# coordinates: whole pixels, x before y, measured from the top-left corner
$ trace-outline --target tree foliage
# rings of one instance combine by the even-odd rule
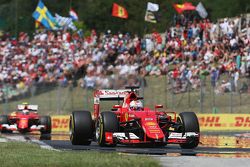
[[[157,3],[160,5],[159,17],[160,21],[156,24],[145,22],[144,19],[145,11],[148,0],[43,0],[44,4],[48,7],[49,11],[53,14],[57,13],[63,16],[68,16],[69,9],[71,7],[78,13],[80,20],[84,22],[86,29],[96,29],[99,33],[109,29],[115,32],[121,31],[122,32],[128,32],[140,34],[151,32],[155,29],[161,32],[165,30],[168,26],[172,24],[173,18],[176,13],[172,6],[173,3],[182,3],[186,1],[182,0],[150,0],[150,2]],[[0,29],[11,32],[12,34],[16,34],[21,31],[31,32],[35,31],[34,20],[32,17],[32,12],[34,11],[39,0],[0,0]],[[245,13],[250,12],[250,7],[249,0],[198,0],[188,0],[196,6],[200,1],[203,3],[209,14],[209,18],[214,21],[219,18],[236,16]],[[129,19],[124,19],[116,18],[111,16],[112,6],[114,2],[126,8],[129,14]]]

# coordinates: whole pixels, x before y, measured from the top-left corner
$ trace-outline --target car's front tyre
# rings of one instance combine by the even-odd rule
[[[116,144],[109,144],[106,142],[105,135],[106,132],[118,132],[119,126],[118,118],[117,118],[116,114],[112,112],[106,111],[107,112],[102,112],[100,115],[100,117],[97,122],[96,125],[96,139],[99,145],[102,146],[116,146]]]
[[[199,124],[198,119],[195,113],[193,112],[183,112],[179,114],[179,116],[180,120],[183,126],[183,129],[185,133],[188,132],[194,132],[199,134],[200,132]],[[190,142],[181,144],[180,143],[180,147],[184,149],[192,149],[197,147],[199,143],[199,137],[196,137],[190,140]]]
[[[9,120],[7,115],[0,115],[0,123],[1,125],[5,124],[9,124]],[[3,129],[2,128],[1,133],[8,133],[12,132],[12,131],[5,129]]]
[[[52,123],[51,125],[51,117],[49,116],[41,116],[39,122],[40,125],[44,125],[46,127],[40,130],[40,131],[42,135],[47,134],[51,134],[52,125],[51,127]]]

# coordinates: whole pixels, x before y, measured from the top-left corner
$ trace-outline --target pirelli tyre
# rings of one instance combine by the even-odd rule
[[[116,144],[108,144],[105,139],[105,133],[108,132],[118,132],[119,127],[119,123],[116,114],[112,112],[106,111],[107,112],[102,112],[100,115],[100,117],[97,122],[96,125],[96,139],[99,145],[102,146],[116,146]]]
[[[183,112],[179,114],[179,122],[180,120],[183,126],[183,132],[193,132],[200,133],[200,131],[198,119],[195,113],[193,112]],[[191,138],[190,142],[182,144],[180,144],[180,147],[184,149],[192,149],[197,147],[199,143],[199,137],[196,137],[192,139]]]
[[[94,128],[92,119],[91,114],[89,111],[73,111],[70,117],[70,126],[69,124],[70,132],[70,140],[73,145],[90,145],[93,137]]]
[[[0,115],[0,125],[7,124],[9,124],[8,116],[6,115]],[[11,131],[5,129],[1,129],[1,133],[7,133]]]
[[[51,124],[52,126],[51,121],[51,117],[49,116],[41,116],[39,120],[39,124],[42,125],[44,125],[44,129],[43,127],[40,131],[42,135],[47,134],[51,134],[51,128],[52,130]]]

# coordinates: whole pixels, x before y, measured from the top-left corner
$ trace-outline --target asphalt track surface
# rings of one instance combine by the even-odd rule
[[[179,167],[181,166],[190,167],[247,167],[250,163],[250,133],[212,133],[201,136],[201,143],[197,148],[193,149],[182,149],[177,145],[168,145],[164,147],[139,147],[118,145],[115,147],[102,147],[98,146],[96,142],[92,142],[90,146],[78,146],[72,145],[68,139],[67,140],[68,135],[64,136],[67,137],[59,139],[52,135],[52,140],[41,140],[48,145],[49,145],[55,149],[63,150],[76,151],[88,151],[111,152],[116,152],[130,154],[138,154],[147,156],[151,156],[159,161],[162,167]]]
[[[141,154],[164,155],[170,153],[175,153],[181,155],[201,155],[205,154],[209,155],[214,154],[228,154],[226,155],[233,154],[237,155],[240,154],[250,154],[250,133],[235,133],[232,132],[228,133],[206,133],[201,136],[201,142],[197,148],[193,149],[181,149],[179,145],[170,144],[164,147],[143,147],[139,146],[119,145],[119,144],[115,147],[100,147],[96,142],[92,142],[89,146],[76,145],[72,145],[69,139],[69,135],[67,134],[55,135],[55,134],[51,136],[50,140],[46,140],[40,139],[45,143],[56,149],[63,150],[73,150],[77,151],[82,150],[107,151],[119,152],[124,153]],[[33,137],[38,137],[37,135]]]
[[[44,148],[60,150],[65,151],[88,151],[111,152],[115,152],[129,154],[137,154],[154,157],[160,162],[162,167],[175,167],[179,166],[192,167],[225,167],[223,166],[230,167],[244,167],[249,166],[250,162],[250,133],[235,133],[232,132],[228,133],[219,133],[203,134],[201,137],[201,142],[197,148],[193,149],[181,149],[179,145],[175,145],[171,144],[164,147],[141,147],[118,145],[115,147],[100,147],[96,142],[92,142],[90,146],[72,145],[69,139],[69,134],[53,134],[50,136],[43,136],[41,139],[40,134],[33,134],[21,135],[17,133],[9,134],[5,134],[1,136],[5,137],[10,140],[25,141],[30,141],[39,144]]]
[[[134,154],[143,154],[160,155],[164,155],[172,153],[172,154],[181,155],[194,156],[204,154],[238,154],[250,153],[250,148],[225,148],[203,147],[198,147],[194,149],[182,149],[177,145],[168,145],[164,147],[146,147],[130,146],[118,145],[115,147],[101,147],[95,142],[91,142],[93,143],[89,146],[76,145],[72,145],[70,141],[62,140],[43,140],[43,142],[47,144],[56,149],[61,150],[81,151],[86,150],[98,151],[113,152],[127,153]]]
[[[40,136],[40,134],[30,134],[22,135],[18,133],[8,134],[2,135],[7,138],[12,139],[20,140],[20,136],[24,140],[31,141],[38,140],[50,146],[55,149],[59,150],[76,151],[88,151],[90,150],[95,151],[112,152],[116,152],[134,154],[160,155],[165,155],[170,154],[176,156],[208,156],[217,155],[215,156],[224,155],[235,155],[236,158],[241,156],[250,158],[250,133],[235,133],[232,132],[228,133],[219,133],[203,134],[201,137],[200,143],[198,147],[194,149],[183,149],[177,144],[170,144],[164,147],[152,147],[124,145],[119,145],[119,144],[115,147],[100,147],[96,142],[92,142],[90,146],[76,145],[72,145],[69,139],[69,134],[53,134],[50,136]]]

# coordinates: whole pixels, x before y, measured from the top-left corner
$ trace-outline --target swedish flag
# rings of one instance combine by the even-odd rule
[[[41,0],[40,0],[35,11],[34,11],[32,15],[33,17],[36,21],[42,23],[45,28],[50,29],[56,29],[56,21],[55,19],[48,10],[47,8]]]

